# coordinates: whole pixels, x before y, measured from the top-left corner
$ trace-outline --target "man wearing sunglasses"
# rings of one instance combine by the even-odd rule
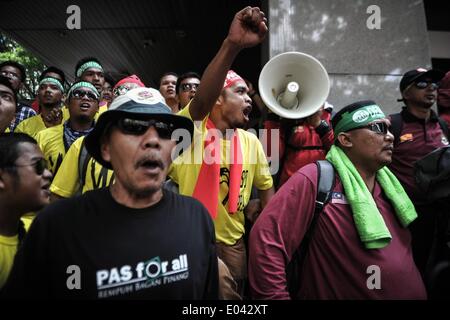
[[[424,275],[432,244],[437,209],[426,201],[425,195],[417,186],[414,176],[414,163],[429,153],[441,147],[448,145],[448,136],[446,136],[446,125],[431,108],[437,100],[437,90],[444,73],[434,69],[428,70],[421,68],[406,72],[400,82],[400,92],[405,105],[400,113],[390,115],[394,137],[394,150],[392,162],[389,167],[401,182],[416,207],[419,217],[411,226],[413,254],[420,271]]]
[[[217,258],[215,248],[214,226],[205,208],[196,200],[173,193],[162,188],[171,160],[171,153],[176,144],[171,135],[177,130],[191,142],[193,123],[189,119],[173,114],[158,91],[150,88],[135,88],[114,100],[109,109],[101,115],[94,129],[86,138],[86,146],[89,152],[99,163],[115,172],[115,182],[109,187],[88,192],[79,197],[59,201],[52,204],[37,217],[11,272],[11,280],[5,294],[11,296],[100,299],[110,298],[147,299],[217,299]],[[68,285],[67,267],[74,264],[81,270],[80,289],[71,291]]]
[[[26,213],[32,211],[37,211],[49,203],[49,189],[51,178],[51,173],[47,170],[45,160],[34,139],[25,134],[19,133],[5,133],[0,135],[0,247],[0,288],[2,288],[6,281],[10,272],[17,249],[25,234],[25,230],[20,218]]]
[[[57,173],[54,178],[50,189],[52,193],[51,197],[52,201],[63,198],[68,198],[92,190],[109,186],[113,179],[113,171],[104,167],[91,157],[84,144],[84,137],[81,137],[72,144],[66,154]],[[145,86],[138,76],[134,75],[130,75],[118,81],[113,88],[113,100],[118,97],[125,94],[132,89]]]
[[[94,119],[98,111],[99,100],[100,96],[97,90],[90,82],[80,81],[74,83],[69,90],[67,99],[70,118],[61,124],[41,131],[36,136],[37,142],[50,166],[53,175],[56,175],[64,157],[72,144],[79,138],[86,135],[92,131],[95,123]],[[76,162],[72,166],[72,170],[75,170]]]
[[[407,227],[417,216],[412,203],[399,182],[386,166],[391,162],[393,151],[393,135],[388,131],[389,121],[374,101],[360,101],[345,107],[334,116],[332,122],[336,140],[325,158],[333,165],[334,184],[329,192],[330,197],[312,226],[318,186],[318,168],[316,164],[309,164],[299,170],[282,186],[263,211],[253,227],[250,236],[249,277],[253,298],[261,299],[426,299],[426,293],[420,274],[414,263],[410,246],[411,236]],[[286,287],[286,266],[300,247],[306,232],[313,228],[305,259],[299,270],[299,291],[291,298]]]
[[[263,208],[273,193],[272,180],[262,146],[257,137],[241,129],[248,123],[251,110],[251,99],[248,95],[249,90],[244,80],[230,69],[235,57],[242,49],[260,44],[266,36],[268,30],[264,13],[257,7],[247,7],[235,15],[223,44],[205,71],[197,92],[189,104],[178,113],[196,121],[196,133],[192,147],[189,151],[183,153],[180,158],[174,161],[169,174],[172,180],[177,183],[181,194],[192,196],[203,203],[214,220],[217,242],[218,255],[228,268],[237,284],[237,292],[242,296],[247,275],[246,252],[244,240],[245,224],[244,210],[249,202],[252,188],[256,187]],[[183,84],[179,77],[180,89]]]
[[[195,72],[186,72],[178,77],[176,84],[176,92],[179,103],[179,110],[182,110],[192,99],[195,95],[199,86],[200,82],[200,75]]]

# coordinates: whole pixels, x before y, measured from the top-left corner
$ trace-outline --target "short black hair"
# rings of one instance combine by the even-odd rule
[[[0,84],[1,84],[7,87],[12,90],[12,91],[14,95],[16,108],[18,103],[17,93],[13,88],[8,78],[0,75]]]
[[[177,77],[178,80],[178,74],[174,72],[165,72],[167,73],[162,74],[159,80],[159,87],[161,84],[161,82],[164,77],[170,75]]]
[[[196,78],[200,80],[201,80],[201,76],[197,73],[195,72],[190,71],[192,72],[187,72],[179,76],[177,80],[176,88],[176,92],[178,95],[181,83],[184,79],[191,78]]]
[[[49,73],[55,73],[59,75],[61,77],[62,81],[62,83],[63,87],[66,81],[65,74],[61,69],[53,66],[51,66],[49,67],[43,71],[39,77],[39,82],[43,79],[47,77],[45,76]]]
[[[14,167],[12,167],[20,156],[18,144],[27,142],[33,144],[37,144],[36,140],[30,136],[26,134],[22,133],[0,133],[0,169],[13,169],[8,171],[14,171]]]
[[[101,65],[103,64],[96,58],[94,57],[86,57],[81,59],[77,62],[77,63],[75,67],[75,77],[77,77],[77,71],[84,63],[89,62],[91,61],[96,62]]]
[[[104,77],[105,82],[109,83],[111,86],[112,87],[114,86],[117,81],[110,75],[106,73],[105,72]]]
[[[16,61],[9,60],[1,63],[0,64],[0,69],[5,66],[11,66],[19,70],[21,74],[21,78],[20,78],[22,83],[25,82],[26,78],[26,70],[24,66]]]

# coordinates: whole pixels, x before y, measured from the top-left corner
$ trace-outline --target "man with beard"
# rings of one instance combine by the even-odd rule
[[[61,164],[60,169],[54,178],[50,189],[52,193],[52,201],[62,198],[66,198],[92,190],[108,186],[113,180],[113,172],[102,166],[88,154],[84,142],[84,137],[76,140],[71,146],[67,152]],[[145,86],[137,75],[132,75],[119,80],[112,90],[114,99],[121,95],[125,94],[132,89]]]
[[[60,124],[62,120],[62,116],[61,103],[64,90],[62,85],[59,80],[51,77],[46,77],[39,82],[38,95],[39,105],[41,113],[23,121],[16,127],[15,132],[22,132],[34,137],[41,131],[47,128]]]
[[[51,171],[55,176],[59,168],[65,155],[75,140],[91,132],[95,123],[94,118],[97,113],[100,95],[94,86],[90,82],[81,81],[73,84],[68,92],[68,107],[70,116],[68,120],[61,124],[41,131],[36,136],[37,142],[49,164]]]
[[[192,196],[203,203],[214,220],[217,242],[218,257],[223,260],[237,284],[237,292],[242,296],[247,273],[246,252],[244,240],[245,224],[244,210],[250,199],[252,187],[257,189],[261,204],[263,208],[273,194],[273,184],[268,165],[261,143],[256,136],[241,129],[248,123],[251,110],[251,99],[248,95],[249,90],[244,80],[233,71],[229,70],[237,54],[245,48],[256,46],[262,42],[268,30],[264,13],[257,7],[247,7],[236,14],[230,26],[228,35],[216,55],[205,70],[196,94],[191,101],[179,114],[196,121],[194,142],[191,148],[175,160],[169,173],[172,180],[179,185],[180,194]],[[185,89],[196,89],[193,81],[190,87],[186,86]],[[179,83],[182,90],[184,81]],[[195,84],[200,82],[197,78]]]
[[[171,138],[174,131],[179,129],[191,137],[193,132],[193,122],[187,118],[173,114],[158,91],[150,88],[136,88],[115,99],[108,110],[101,115],[94,129],[86,138],[86,146],[90,154],[105,167],[115,170],[115,182],[109,187],[88,192],[79,197],[54,202],[38,215],[18,254],[8,282],[5,287],[5,297],[45,298],[122,299],[218,299],[217,258],[215,248],[214,226],[205,208],[194,199],[176,194],[162,188],[171,160],[171,153],[177,143]],[[68,279],[68,266],[75,266],[81,272],[78,285]]]
[[[315,213],[319,188],[318,177],[320,173],[316,164],[310,164],[301,168],[283,185],[263,211],[253,227],[250,236],[249,276],[253,299],[289,299],[290,295],[286,286],[299,285],[299,290],[291,293],[291,298],[312,300],[319,299],[426,299],[426,294],[423,282],[413,260],[410,243],[412,237],[407,227],[417,216],[413,205],[398,180],[386,167],[392,160],[393,136],[389,131],[389,121],[376,103],[372,101],[360,101],[344,107],[333,117],[332,124],[335,131],[334,143],[326,157],[335,170],[327,173],[335,180],[328,193],[330,198],[320,213]],[[297,268],[298,276],[288,279],[297,283],[287,283],[286,268],[297,250],[305,252],[303,263]],[[308,247],[301,247],[309,233]]]
[[[401,99],[405,104],[401,113],[390,115],[394,136],[394,151],[391,163],[389,167],[401,182],[415,206],[419,216],[411,225],[413,255],[417,265],[424,277],[431,250],[438,209],[426,201],[425,194],[419,190],[414,177],[414,163],[429,153],[441,147],[448,145],[448,138],[444,131],[446,126],[431,108],[437,100],[437,90],[439,86],[439,81],[444,77],[444,73],[437,70],[428,70],[421,68],[405,72],[400,82]]]

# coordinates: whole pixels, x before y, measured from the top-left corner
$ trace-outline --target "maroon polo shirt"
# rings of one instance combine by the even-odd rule
[[[377,182],[373,194],[374,200],[392,237],[391,241],[386,247],[379,249],[365,249],[356,230],[351,209],[345,198],[340,180],[337,176],[332,199],[325,207],[318,220],[301,277],[301,287],[299,295],[300,299],[426,299],[426,291],[420,275],[413,260],[410,243],[411,239],[409,230],[401,226],[390,203]],[[312,219],[317,187],[317,168],[315,164],[310,164],[297,171],[274,196],[258,218],[250,233],[249,266],[249,277],[253,299],[290,299],[286,287],[285,265],[299,246]],[[374,274],[373,268],[379,268],[380,288],[368,286],[373,281],[369,278]]]
[[[414,162],[438,148],[448,145],[448,141],[443,132],[439,124],[437,116],[435,112],[431,109],[431,115],[428,121],[418,118],[413,115],[404,107],[401,113],[403,121],[403,126],[400,135],[398,145],[395,146],[392,158],[392,163],[388,166],[400,181],[413,202],[417,204],[424,201],[423,194],[418,188],[415,182],[414,173]]]

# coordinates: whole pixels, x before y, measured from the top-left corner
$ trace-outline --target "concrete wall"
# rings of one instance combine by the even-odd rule
[[[267,56],[272,57],[285,51],[300,51],[311,55],[320,60],[330,75],[331,89],[328,101],[334,105],[337,110],[352,102],[367,99],[374,99],[386,113],[397,112],[402,105],[395,100],[400,97],[398,86],[402,73],[421,66],[429,68],[431,64],[424,8],[422,0],[397,0],[393,1],[383,0],[269,0],[267,5],[270,30]],[[369,29],[366,22],[373,15],[367,12],[367,8],[372,5],[377,5],[381,11],[380,29]]]

